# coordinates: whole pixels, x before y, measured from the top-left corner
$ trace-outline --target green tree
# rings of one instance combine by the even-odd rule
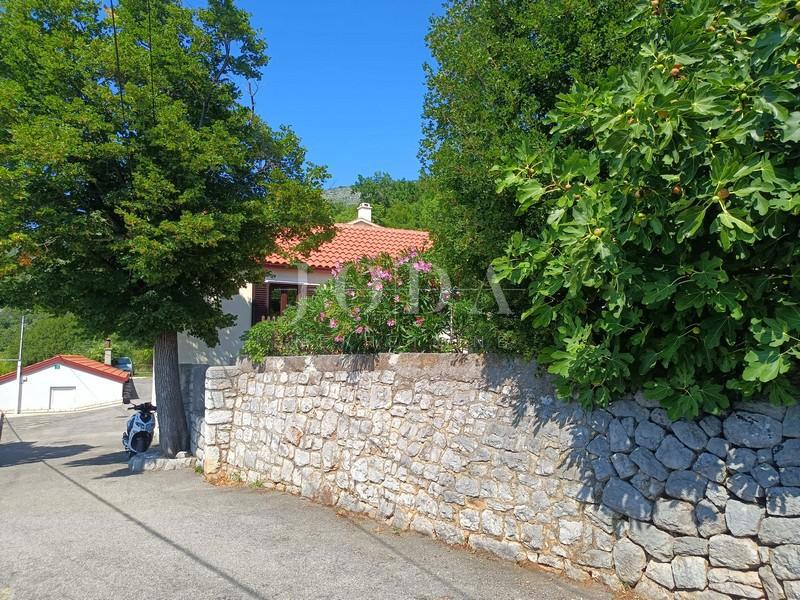
[[[644,388],[650,397],[662,401],[673,418],[720,412],[733,397],[765,396],[778,405],[794,402],[798,394],[790,379],[800,357],[800,34],[800,5],[782,0],[744,0],[735,2],[697,1],[641,5],[651,40],[642,46],[634,68],[594,89],[579,85],[563,96],[550,118],[555,134],[570,144],[533,155],[525,151],[504,173],[500,188],[516,190],[520,210],[543,225],[535,235],[516,234],[496,267],[505,278],[529,286],[531,301],[527,314],[547,338],[540,359],[557,378],[562,396],[580,398],[585,404],[606,403],[615,395]]]
[[[430,230],[434,225],[433,221],[436,213],[437,199],[430,181],[426,179],[417,180],[395,179],[385,172],[377,172],[370,177],[359,175],[357,181],[350,189],[360,194],[361,201],[372,205],[372,217],[374,222],[385,227],[404,229]],[[347,222],[357,218],[357,205],[333,201],[335,213],[334,218],[336,222]]]
[[[129,339],[153,344],[162,451],[171,456],[189,446],[181,402],[177,358],[177,332],[187,331],[213,344],[219,328],[230,325],[234,318],[221,310],[221,299],[234,295],[242,284],[262,277],[260,258],[274,250],[279,235],[306,237],[310,246],[322,235],[308,235],[329,222],[329,206],[320,198],[324,170],[309,165],[295,135],[287,129],[273,130],[241,102],[240,81],[258,78],[267,61],[265,44],[232,0],[210,0],[207,9],[185,9],[178,0],[120,0],[114,13],[92,0],[0,0],[0,305],[25,307],[35,304],[56,314],[73,312],[88,329],[103,335],[112,330]]]
[[[525,140],[533,147],[543,145],[550,129],[543,116],[555,106],[557,94],[568,91],[575,79],[593,85],[604,75],[610,65],[626,65],[632,57],[629,42],[623,35],[636,0],[484,0],[449,0],[444,15],[433,19],[427,41],[436,64],[426,67],[428,91],[424,108],[425,126],[421,152],[438,190],[437,214],[433,221],[438,263],[446,264],[458,279],[483,280],[490,261],[501,252],[511,232],[521,229],[531,230],[537,226],[524,214],[515,216],[514,195],[508,192],[498,195],[490,168]]]
[[[369,177],[359,176],[352,189],[360,193],[362,201],[373,205],[373,218],[376,223],[388,227],[407,229],[429,230],[432,226],[432,214],[435,203],[435,197],[428,180],[393,179],[388,173],[378,172]]]

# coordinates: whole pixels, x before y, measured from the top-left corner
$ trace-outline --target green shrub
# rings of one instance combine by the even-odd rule
[[[641,23],[655,33],[642,49],[636,66],[623,75],[613,74],[599,90],[576,86],[549,116],[558,145],[542,155],[529,157],[523,150],[514,164],[504,169],[500,189],[516,188],[520,212],[539,220],[541,228],[535,237],[514,236],[496,268],[504,279],[529,285],[531,304],[526,314],[547,340],[539,359],[556,375],[561,396],[578,398],[586,405],[605,404],[615,395],[643,388],[651,398],[660,400],[673,418],[721,411],[736,397],[766,396],[776,404],[792,403],[798,394],[789,379],[800,355],[800,87],[799,6],[793,1],[765,0],[719,1],[697,0],[643,5]]]

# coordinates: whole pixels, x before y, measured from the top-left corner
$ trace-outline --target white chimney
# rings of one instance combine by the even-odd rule
[[[361,203],[358,207],[358,219],[366,221],[372,223],[372,206],[368,203]]]

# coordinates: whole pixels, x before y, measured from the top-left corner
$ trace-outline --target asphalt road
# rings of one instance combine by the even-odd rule
[[[127,599],[174,598],[185,599],[282,598],[415,598],[424,599],[485,598],[532,598],[544,600],[610,599],[604,589],[583,587],[552,575],[455,548],[413,533],[396,534],[372,521],[338,516],[336,511],[287,494],[247,488],[213,487],[191,470],[129,475],[119,439],[128,414],[121,406],[68,415],[15,417],[6,422],[0,447],[0,600],[40,599]]]

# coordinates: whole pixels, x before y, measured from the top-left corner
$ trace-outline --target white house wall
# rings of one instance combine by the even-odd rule
[[[234,364],[242,346],[241,336],[250,328],[252,313],[252,287],[249,283],[246,287],[241,288],[238,295],[230,299],[223,300],[222,309],[225,313],[234,315],[236,319],[235,325],[219,331],[219,344],[214,347],[210,347],[201,340],[185,333],[178,334],[178,348],[179,362],[183,364],[199,364],[222,365]]]
[[[179,364],[206,364],[214,366],[235,365],[242,346],[242,336],[251,328],[253,286],[249,284],[245,287],[241,288],[238,295],[222,301],[222,308],[225,313],[234,315],[237,320],[235,326],[219,331],[219,345],[210,347],[202,341],[185,333],[178,334]],[[265,283],[276,283],[310,285],[316,286],[332,278],[329,270],[320,270],[303,272],[295,268],[271,268],[265,279]]]
[[[64,394],[60,397],[61,405],[57,410],[62,412],[121,402],[123,387],[122,383],[65,365],[61,364],[23,376],[22,411],[26,412],[49,411],[51,388],[75,388],[74,394]],[[0,384],[0,410],[12,414],[17,411],[18,393],[17,380],[10,381]]]

